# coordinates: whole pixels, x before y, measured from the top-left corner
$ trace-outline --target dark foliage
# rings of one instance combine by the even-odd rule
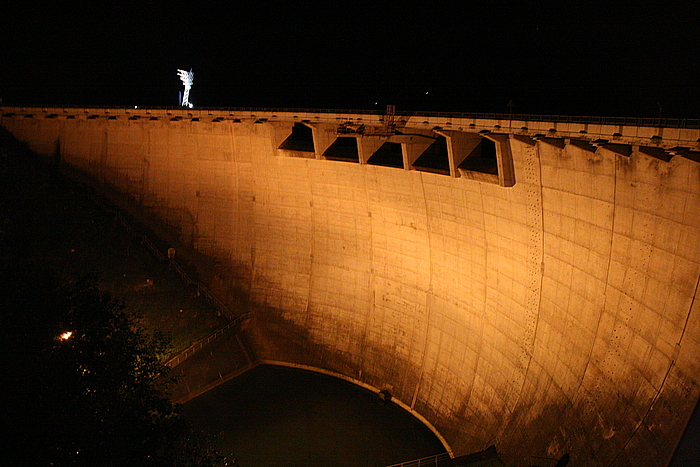
[[[61,202],[66,186],[58,180],[57,173],[0,128],[0,303],[0,348],[3,357],[1,418],[5,428],[3,461],[12,460],[12,465],[43,466],[209,466],[227,463],[214,449],[209,439],[190,426],[167,397],[167,387],[172,382],[162,359],[168,344],[161,336],[148,334],[137,322],[133,312],[125,309],[122,303],[99,289],[93,279],[70,280],[54,269],[59,262],[43,256],[41,252],[52,250],[38,247],[53,238],[50,233],[62,223],[60,212],[70,208]],[[69,338],[60,338],[65,332],[72,332]]]
[[[150,466],[210,466],[224,461],[209,444],[207,439],[193,430],[178,414],[177,409],[166,397],[167,369],[158,358],[167,345],[163,339],[145,333],[119,303],[101,291],[89,280],[60,285],[51,273],[35,272],[31,275],[8,273],[8,267],[0,270],[0,336],[6,368],[4,378],[7,394],[3,401],[4,419],[13,434],[3,443],[12,448],[11,458],[23,460],[23,465]]]

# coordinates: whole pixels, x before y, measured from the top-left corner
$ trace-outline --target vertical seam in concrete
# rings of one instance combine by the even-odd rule
[[[98,176],[103,187],[107,182],[106,178],[107,168],[108,148],[109,142],[108,137],[108,133],[106,128],[101,128],[102,138],[102,144],[100,150],[99,160],[99,164],[98,169],[100,174]]]
[[[426,317],[425,336],[423,344],[423,350],[419,372],[418,380],[415,387],[410,407],[413,410],[422,381],[428,348],[430,327],[431,311],[431,301],[433,274],[433,263],[432,254],[431,235],[429,217],[426,199],[426,195],[424,183],[424,174],[417,172],[420,180],[422,196],[421,197],[424,206],[426,218],[426,231],[428,238],[428,250],[429,272],[428,289],[426,292],[425,306],[426,312]]]
[[[149,196],[148,192],[149,190],[149,185],[147,181],[149,177],[150,169],[150,161],[152,160],[152,156],[150,152],[150,134],[142,128],[141,131],[141,139],[142,145],[145,145],[145,155],[143,158],[142,182],[142,199],[146,200]]]
[[[248,352],[240,338],[238,333],[236,333],[235,337],[237,342],[245,357],[248,363],[248,365],[252,365],[252,361],[250,356]]]
[[[617,166],[616,161],[618,156],[614,156],[613,163],[613,201],[612,199],[613,208],[611,224],[611,229],[607,267],[605,273],[605,279],[604,294],[602,308],[599,313],[593,340],[591,344],[584,369],[577,388],[573,393],[575,398],[580,391],[591,361],[593,350],[598,340],[598,333],[603,314],[605,309],[608,295],[609,277],[613,251],[613,246],[615,230],[616,212],[617,177]]]
[[[314,248],[316,241],[314,210],[314,203],[313,205],[314,195],[313,191],[314,182],[310,172],[312,172],[309,166],[309,162],[305,160],[305,165],[308,172],[309,187],[310,201],[309,199],[310,219],[311,227],[310,231],[311,235],[309,265],[309,277],[307,299],[305,309],[305,329],[311,329],[311,304],[313,288],[314,255]]]
[[[259,202],[257,196],[257,186],[256,182],[257,176],[257,172],[251,168],[250,175],[250,181],[252,192],[253,192],[251,206],[252,215],[250,217],[250,229],[252,230],[251,241],[251,260],[250,287],[249,298],[252,303],[255,292],[255,290],[257,271],[256,262],[257,250],[256,245],[258,237],[257,232],[256,205]],[[247,144],[250,149],[250,154],[249,154],[252,166],[252,143],[250,140],[250,132],[248,131],[244,133],[243,138],[248,138]]]
[[[483,183],[477,181],[479,190],[480,212],[482,223],[482,227],[481,231],[483,235],[484,261],[484,268],[482,277],[484,278],[484,286],[482,300],[481,316],[479,334],[479,347],[481,350],[484,340],[484,328],[486,321],[486,314],[487,293],[486,278],[488,267],[488,237],[486,231],[484,204],[482,187]],[[481,358],[481,352],[477,352],[474,370],[468,388],[469,393],[463,404],[468,407],[471,401],[471,397],[473,390]],[[464,189],[462,193],[463,204],[465,209],[469,206],[464,197]],[[486,446],[490,445],[496,435],[485,445]]]
[[[234,128],[232,124],[228,125],[230,138],[231,162],[233,167],[232,174],[234,181],[234,191],[236,195],[235,202],[235,212],[238,213],[242,212],[240,204],[240,184],[238,172],[238,166],[236,158],[234,142]]]
[[[365,356],[367,341],[367,335],[372,313],[374,309],[375,303],[374,273],[373,266],[374,265],[373,258],[373,221],[370,204],[370,198],[368,186],[368,176],[372,166],[365,164],[364,169],[365,174],[364,181],[365,201],[367,210],[369,237],[368,253],[369,267],[368,285],[369,301],[365,315],[364,329],[362,335],[361,350],[359,354],[359,369],[358,380],[362,378],[362,368],[364,368]]]
[[[699,286],[700,286],[700,274],[696,280],[696,284],[692,299],[691,300],[685,322],[680,336],[676,345],[680,346],[681,343],[688,325],[689,319],[692,312],[693,306],[696,300]]]

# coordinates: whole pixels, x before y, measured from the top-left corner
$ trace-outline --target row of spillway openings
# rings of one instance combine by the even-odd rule
[[[337,134],[330,128],[323,128],[299,122],[293,124],[291,130],[278,146],[282,154],[294,157],[314,158],[430,172],[439,174],[459,176],[475,172],[484,175],[486,179],[498,183],[499,169],[499,151],[497,142],[475,133],[428,131],[412,130],[381,135],[353,134]]]

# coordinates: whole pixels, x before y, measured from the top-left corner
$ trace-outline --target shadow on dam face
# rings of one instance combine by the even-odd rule
[[[217,445],[222,453],[232,453],[242,467],[268,465],[334,467],[366,465],[375,466],[389,465],[445,452],[444,447],[431,431],[415,418],[393,403],[384,401],[373,392],[333,377],[304,370],[268,365],[261,365],[201,395],[185,404],[184,413],[196,426],[216,436]]]

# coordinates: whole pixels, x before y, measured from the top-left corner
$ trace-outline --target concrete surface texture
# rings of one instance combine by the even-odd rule
[[[555,458],[570,452],[573,465],[667,465],[700,394],[700,318],[696,295],[700,269],[700,173],[697,129],[612,124],[494,120],[462,117],[377,115],[257,111],[102,109],[30,109],[5,107],[1,124],[41,154],[56,156],[131,195],[180,232],[182,240],[217,262],[211,285],[227,303],[247,303],[254,313],[246,333],[255,359],[319,369],[390,393],[397,402],[429,422],[456,456],[496,445],[504,460],[519,465],[536,464],[533,456]]]

